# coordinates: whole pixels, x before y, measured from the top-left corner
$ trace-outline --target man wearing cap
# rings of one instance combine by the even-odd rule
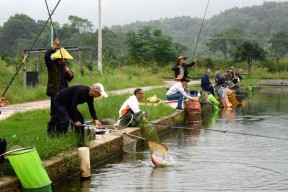
[[[53,134],[53,131],[58,131],[59,120],[58,119],[56,115],[56,107],[54,103],[54,97],[56,93],[68,87],[68,82],[70,82],[73,78],[74,74],[73,73],[69,68],[69,67],[65,65],[65,60],[68,59],[73,59],[71,55],[63,48],[61,50],[55,51],[59,48],[60,42],[58,38],[56,38],[52,47],[46,51],[44,58],[48,73],[48,79],[46,95],[50,97],[51,104],[50,102],[50,120],[48,124],[47,129],[48,134]]]
[[[58,117],[60,121],[60,133],[66,133],[68,129],[70,120],[71,119],[76,127],[77,127],[76,132],[81,134],[82,138],[84,135],[84,127],[82,126],[84,123],[84,117],[77,108],[78,105],[86,102],[88,105],[89,111],[92,118],[92,122],[95,122],[96,126],[97,127],[101,128],[102,126],[96,115],[96,112],[94,106],[94,98],[103,97],[108,97],[108,96],[104,89],[103,85],[99,83],[95,83],[94,85],[90,87],[82,85],[75,85],[65,89],[59,92],[55,95],[55,101],[57,112]]]
[[[186,64],[185,62],[187,59],[187,57],[182,56],[178,57],[176,65],[171,69],[173,70],[175,74],[175,78],[177,78],[178,75],[182,75],[182,76],[187,78],[189,74],[188,69],[188,68],[192,67],[195,63],[195,60],[193,60],[190,64]]]
[[[183,96],[184,98],[192,100],[197,101],[197,99],[193,97],[184,90],[187,88],[188,82],[190,82],[187,78],[183,77],[180,82],[176,82],[167,92],[166,95],[168,100],[178,100],[177,108],[175,109],[179,110],[183,110],[182,106],[183,100]]]

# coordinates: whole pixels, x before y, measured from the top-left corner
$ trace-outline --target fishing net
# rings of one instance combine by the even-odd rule
[[[167,154],[168,150],[168,148],[164,145],[160,143],[153,141],[147,141],[148,147],[149,145],[150,153],[150,157],[153,164],[157,167],[161,167],[166,166],[165,155]]]
[[[160,140],[158,136],[157,131],[153,125],[145,118],[142,118],[142,119],[139,125],[141,129],[143,136],[146,140],[158,142],[159,144]]]
[[[135,154],[136,153],[136,149],[137,141],[136,139],[133,139],[128,136],[125,134],[123,134],[123,146],[122,150],[127,153],[131,154]]]

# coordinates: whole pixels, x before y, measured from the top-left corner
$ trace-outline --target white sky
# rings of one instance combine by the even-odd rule
[[[203,18],[208,0],[101,0],[102,4],[102,26],[120,25],[127,24],[138,21],[145,21],[154,20],[162,18],[172,18],[178,16],[187,16]],[[68,23],[68,16],[71,15],[77,16],[89,20],[93,23],[94,27],[98,27],[98,4],[99,0],[61,0],[61,1],[53,17],[53,21],[57,21],[61,24]],[[18,13],[23,13],[35,20],[48,20],[48,15],[46,7],[45,0],[0,0],[0,26],[3,26],[3,23],[9,19],[9,17]],[[206,18],[208,18],[221,12],[234,7],[242,7],[263,4],[264,0],[210,0],[210,2],[207,13]],[[50,11],[53,10],[59,0],[47,0]],[[278,2],[288,1],[286,0],[274,0]],[[269,2],[273,0],[266,0],[264,2]]]

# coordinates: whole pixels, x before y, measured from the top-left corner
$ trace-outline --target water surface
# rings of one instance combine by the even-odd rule
[[[288,101],[288,88],[278,87],[280,88],[263,88],[258,90],[244,102],[241,108],[230,110],[223,110],[207,119],[203,121],[204,124],[202,128],[196,125],[186,127],[186,129],[175,129],[160,140],[164,144],[169,148],[169,152],[166,158],[168,166],[164,168],[154,168],[150,160],[150,155],[147,149],[138,149],[138,153],[134,155],[125,154],[107,162],[102,165],[97,165],[92,171],[92,178],[88,181],[80,182],[78,175],[53,187],[53,192],[72,191],[77,191],[82,192],[95,191],[108,192],[115,191],[119,192],[140,191],[150,192],[218,191],[288,191],[288,127],[288,109],[287,105]]]

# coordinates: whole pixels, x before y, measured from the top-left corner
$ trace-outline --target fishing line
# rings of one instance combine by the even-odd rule
[[[242,135],[258,137],[273,139],[282,140],[288,141],[288,138],[281,138],[277,137],[269,136],[254,134],[238,132],[224,130],[212,129],[195,128],[191,128],[180,126],[175,126],[160,124],[152,124],[155,126],[159,126],[167,128],[177,129],[192,130],[206,130],[218,132],[225,133],[235,134]]]
[[[197,47],[201,32],[202,32],[202,30],[204,22],[208,8],[210,0],[208,0],[206,8],[203,19],[202,20],[202,21],[198,35],[196,41],[195,48],[194,49],[192,59],[195,55]]]
[[[2,95],[3,98],[11,85],[15,78],[22,66],[25,62],[29,54],[35,45],[43,31],[50,19],[53,14],[61,1],[62,0],[59,0],[55,7],[51,13],[48,18],[38,35],[34,41],[32,45],[28,51],[24,54],[24,57],[21,63],[17,69],[15,73],[12,77],[12,78],[9,83],[5,90],[4,89],[4,93]]]
[[[52,29],[54,34],[54,38],[58,37],[57,36],[53,23],[52,18],[52,14],[50,14],[50,11],[48,5],[47,0],[45,0],[46,8],[47,8],[48,16],[50,17],[50,21]]]

